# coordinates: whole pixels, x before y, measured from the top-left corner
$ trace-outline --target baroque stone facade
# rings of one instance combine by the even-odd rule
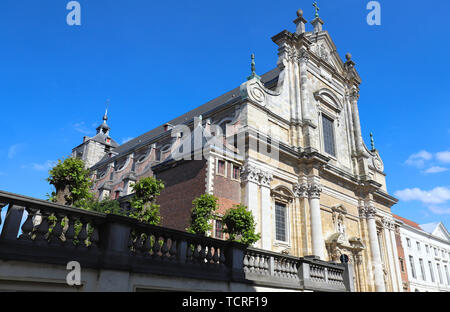
[[[342,61],[329,33],[322,29],[324,22],[318,17],[312,21],[313,31],[306,31],[306,20],[300,10],[295,20],[296,32],[283,31],[271,38],[278,47],[278,62],[274,69],[259,78],[252,64],[252,74],[246,82],[227,93],[127,143],[110,149],[105,148],[101,160],[76,152],[85,147],[85,142],[74,150],[74,155],[86,160],[92,173],[95,192],[101,197],[109,196],[115,198],[130,195],[130,184],[145,176],[155,176],[166,181],[166,188],[159,198],[163,225],[183,230],[188,226],[192,200],[202,193],[211,193],[219,198],[220,207],[219,216],[236,204],[244,203],[253,214],[262,237],[255,247],[296,256],[315,256],[327,261],[350,261],[354,271],[354,286],[357,291],[402,291],[402,282],[397,259],[395,231],[392,225],[391,207],[398,201],[387,193],[383,162],[378,151],[367,147],[362,137],[358,107],[361,79],[350,54]]]

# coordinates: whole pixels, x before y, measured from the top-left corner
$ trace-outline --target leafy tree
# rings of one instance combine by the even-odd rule
[[[261,237],[261,235],[255,233],[255,223],[254,218],[251,212],[247,210],[247,206],[241,205],[236,205],[231,209],[227,211],[222,220],[226,226],[224,232],[229,234],[229,240],[238,242],[242,243],[246,245],[250,245],[258,241]]]
[[[217,201],[218,199],[214,196],[210,194],[204,194],[192,201],[193,207],[191,214],[191,226],[185,229],[190,233],[206,236],[207,231],[211,230],[212,227],[209,221],[214,219],[214,213],[218,207]]]
[[[159,225],[161,218],[159,212],[159,208],[160,206],[155,203],[157,197],[164,188],[164,183],[160,180],[158,180],[152,177],[147,177],[142,179],[131,187],[135,193],[131,201],[131,205],[133,209],[130,213],[130,217],[134,218],[142,222],[148,223],[154,225]]]
[[[85,168],[84,162],[80,159],[70,157],[63,160],[58,160],[58,163],[49,172],[49,176],[46,180],[55,187],[56,191],[52,192],[49,198],[52,202],[56,202],[62,204],[79,207],[84,205],[85,201],[89,200],[94,196],[89,192],[92,182],[89,176],[89,170]]]

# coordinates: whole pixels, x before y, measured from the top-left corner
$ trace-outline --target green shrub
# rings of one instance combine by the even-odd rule
[[[154,225],[159,225],[161,218],[159,212],[159,208],[160,206],[155,203],[157,197],[164,188],[164,183],[160,180],[158,180],[152,177],[147,177],[142,179],[131,187],[135,193],[131,201],[131,205],[133,209],[130,213],[129,216],[143,222]]]
[[[203,194],[192,202],[193,206],[191,214],[191,225],[186,230],[190,233],[199,235],[206,236],[206,233],[212,229],[212,225],[210,224],[210,220],[214,219],[214,213],[218,207],[217,201],[218,199],[214,196],[210,194]]]
[[[255,223],[254,218],[251,212],[247,210],[247,207],[243,205],[235,205],[235,207],[227,211],[222,220],[226,226],[224,232],[229,234],[229,240],[238,242],[242,243],[246,245],[250,245],[258,241],[261,237],[261,235],[255,233]]]

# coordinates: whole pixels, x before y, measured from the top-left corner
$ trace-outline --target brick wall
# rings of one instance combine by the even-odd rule
[[[226,176],[215,174],[214,179],[214,195],[219,199],[218,203],[219,205],[218,213],[222,215],[229,209],[236,205],[241,203],[241,190],[240,181],[232,179],[232,166],[230,162],[226,162]],[[216,168],[217,171],[217,165]]]
[[[165,182],[165,188],[161,193],[157,201],[160,206],[161,219],[161,226],[184,231],[190,224],[192,205],[192,201],[197,197],[205,193],[206,165],[206,160],[200,160],[196,161],[190,161],[182,163],[178,163],[175,167],[156,172],[156,178]]]
[[[409,283],[406,265],[407,259],[405,259],[405,254],[402,246],[400,234],[396,231],[395,234],[397,249],[399,258],[398,261],[399,261],[401,274],[403,285],[408,285],[407,289],[403,287],[403,291],[408,292],[410,292]],[[403,268],[402,266],[401,259],[403,263]]]

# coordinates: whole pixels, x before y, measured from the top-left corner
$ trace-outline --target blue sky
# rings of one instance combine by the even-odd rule
[[[262,0],[214,2],[210,1],[81,0],[81,26],[67,26],[66,21],[68,0],[46,0],[32,1],[2,0],[0,4],[0,98],[3,128],[0,149],[0,189],[43,199],[51,189],[45,181],[50,163],[70,153],[72,148],[81,143],[84,135],[92,136],[104,113],[106,99],[110,98],[109,121],[112,137],[120,143],[137,136],[240,85],[249,74],[249,55],[255,52],[257,74],[263,74],[276,66],[277,48],[270,38],[284,29],[295,31],[294,19],[296,10],[302,7],[308,20],[312,20],[314,13],[311,1],[270,1]],[[363,80],[359,105],[364,138],[369,146],[369,133],[374,132],[376,146],[385,164],[389,193],[401,199],[392,212],[422,224],[441,220],[450,230],[450,130],[449,115],[450,29],[447,24],[450,5],[448,1],[429,2],[414,0],[391,1],[381,0],[381,26],[369,26],[366,21],[368,0],[319,0],[320,14],[342,57],[350,51]]]

